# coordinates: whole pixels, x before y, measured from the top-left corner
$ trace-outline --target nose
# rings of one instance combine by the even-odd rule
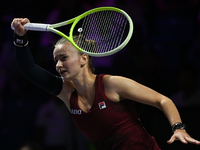
[[[56,64],[56,67],[57,71],[63,66],[61,61],[59,59]]]

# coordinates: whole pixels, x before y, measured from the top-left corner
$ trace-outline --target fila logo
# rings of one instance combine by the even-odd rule
[[[100,109],[105,109],[106,107],[105,101],[98,103]]]
[[[21,39],[16,39],[16,42],[20,44],[23,44],[23,40]]]
[[[71,109],[71,114],[76,114],[80,115],[81,114],[81,110],[73,109]]]

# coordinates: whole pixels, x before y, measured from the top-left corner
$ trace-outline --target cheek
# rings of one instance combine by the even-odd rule
[[[72,69],[79,68],[81,63],[80,64],[80,60],[78,58],[74,58],[69,61],[71,62],[67,64],[69,68],[70,67]]]

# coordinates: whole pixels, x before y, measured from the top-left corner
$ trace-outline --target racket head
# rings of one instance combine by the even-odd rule
[[[68,24],[73,22],[72,27],[71,25],[69,36],[67,36],[61,32],[54,29],[52,29],[60,35],[65,38],[69,41],[81,52],[91,56],[97,57],[101,57],[111,55],[119,51],[125,47],[130,40],[132,36],[133,32],[133,27],[134,29],[133,23],[129,15],[124,11],[118,8],[112,7],[100,7],[88,11],[77,17],[70,20],[66,22],[63,22],[63,24]],[[75,37],[77,38],[72,38]]]

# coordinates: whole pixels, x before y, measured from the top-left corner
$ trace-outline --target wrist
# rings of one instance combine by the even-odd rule
[[[26,34],[22,36],[20,36],[15,33],[14,34],[14,45],[15,45],[19,47],[23,47],[27,45],[28,45],[28,38],[27,34]]]
[[[186,129],[186,125],[180,122],[175,123],[172,127],[172,132],[174,133],[176,129]]]

